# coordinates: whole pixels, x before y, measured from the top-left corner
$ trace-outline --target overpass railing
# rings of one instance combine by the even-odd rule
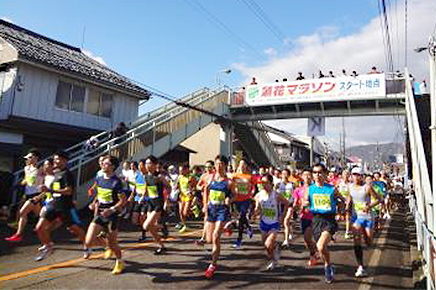
[[[406,70],[405,94],[406,96],[406,111],[407,123],[409,135],[412,166],[412,178],[411,193],[409,197],[409,206],[415,220],[417,239],[417,247],[422,253],[423,264],[424,272],[427,278],[427,289],[435,289],[435,257],[436,259],[435,249],[436,239],[433,231],[434,227],[434,208],[432,192],[424,149],[412,87],[412,83]]]

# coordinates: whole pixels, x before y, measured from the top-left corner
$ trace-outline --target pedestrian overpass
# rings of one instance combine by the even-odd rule
[[[232,118],[238,121],[269,120],[316,117],[370,116],[393,115],[405,115],[405,79],[402,75],[394,74],[370,74],[356,77],[327,78],[255,85],[249,86],[246,91],[241,91],[235,94],[232,100],[231,107]]]
[[[226,139],[222,148],[222,153],[229,156],[233,151],[232,135],[236,134],[242,143],[243,147],[255,161],[279,165],[280,160],[260,120],[318,117],[406,115],[411,158],[412,190],[409,201],[410,208],[414,215],[417,227],[418,247],[422,252],[429,287],[434,289],[435,265],[436,254],[434,233],[436,229],[434,218],[436,209],[431,187],[411,81],[407,69],[404,77],[386,74],[366,75],[356,77],[330,78],[293,82],[266,84],[249,86],[245,92],[235,92],[225,86],[212,90],[205,87],[185,97],[139,117],[132,125],[130,130],[123,136],[111,138],[108,130],[97,135],[100,145],[91,151],[84,151],[86,140],[66,149],[70,157],[68,167],[75,173],[77,182],[77,199],[79,206],[84,205],[87,199],[87,188],[89,181],[93,179],[98,169],[98,157],[107,154],[113,154],[122,159],[137,160],[151,154],[160,157],[194,134],[213,122],[220,124],[225,131]],[[15,172],[17,177],[23,172]]]

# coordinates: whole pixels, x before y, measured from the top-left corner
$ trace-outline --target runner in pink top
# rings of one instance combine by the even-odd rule
[[[308,266],[313,266],[317,264],[319,259],[317,254],[316,245],[313,239],[313,228],[312,230],[313,215],[308,208],[304,208],[303,205],[305,192],[308,190],[308,186],[312,183],[312,174],[310,169],[305,169],[302,174],[303,181],[303,185],[294,190],[294,209],[301,209],[300,213],[301,225],[302,232],[304,236],[304,240],[307,247],[310,253],[310,259],[308,262]]]

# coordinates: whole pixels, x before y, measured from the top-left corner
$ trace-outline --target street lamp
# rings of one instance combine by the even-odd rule
[[[233,71],[230,69],[224,69],[226,70],[221,70],[216,73],[216,77],[215,82],[219,87],[220,83],[219,74],[221,73],[228,74],[229,74]]]

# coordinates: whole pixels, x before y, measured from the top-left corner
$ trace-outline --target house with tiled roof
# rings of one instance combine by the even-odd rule
[[[83,53],[80,49],[60,42],[5,21],[0,20],[0,170],[15,168],[17,157],[31,147],[36,147],[47,154],[58,148],[64,148],[83,140],[98,132],[111,129],[120,122],[128,123],[137,118],[139,102],[149,98],[150,94],[146,89]]]

